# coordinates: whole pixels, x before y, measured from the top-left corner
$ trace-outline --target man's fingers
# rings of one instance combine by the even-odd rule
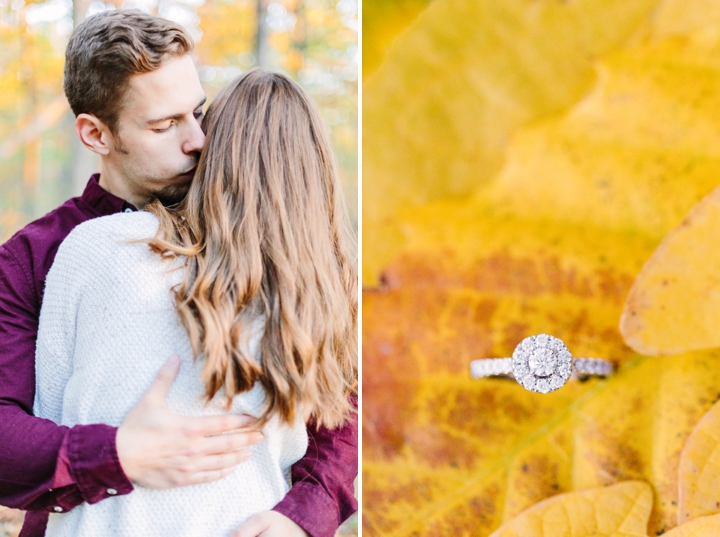
[[[234,452],[208,456],[200,458],[190,466],[186,466],[182,469],[183,475],[173,485],[173,487],[204,483],[216,480],[229,475],[234,470],[237,465],[251,457],[251,451],[248,449],[242,449]]]
[[[202,438],[194,443],[189,454],[194,455],[206,456],[231,452],[262,442],[264,436],[259,431],[249,430],[240,432],[230,433]]]
[[[178,355],[174,354],[167,361],[160,370],[154,381],[142,397],[145,401],[156,405],[160,405],[164,404],[165,398],[170,388],[178,373],[180,365],[180,359]]]
[[[240,429],[251,427],[256,421],[252,416],[246,415],[230,415],[226,415],[191,417],[186,418],[186,432],[192,436],[204,436],[215,435]]]
[[[205,483],[215,481],[222,478],[228,476],[234,469],[235,466],[221,470],[217,470],[204,472],[200,472],[194,475],[189,479],[185,485],[189,485]]]
[[[262,512],[251,517],[237,528],[230,534],[230,537],[257,537],[269,527],[269,523],[263,516]]]
[[[252,452],[248,449],[242,449],[234,452],[204,457],[197,463],[198,473],[210,472],[224,470],[228,469],[232,470],[238,464],[250,458]]]

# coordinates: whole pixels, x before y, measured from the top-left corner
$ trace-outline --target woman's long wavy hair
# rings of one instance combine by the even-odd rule
[[[348,398],[357,388],[357,269],[348,251],[348,221],[333,153],[323,121],[314,103],[296,83],[284,75],[254,69],[232,82],[213,100],[203,125],[208,137],[187,199],[171,209],[154,202],[147,208],[160,218],[158,234],[149,242],[154,251],[164,256],[186,256],[184,279],[174,290],[177,309],[190,337],[196,357],[202,354],[205,363],[202,376],[209,401],[223,388],[229,406],[234,396],[250,389],[259,380],[267,392],[267,407],[260,419],[262,424],[275,415],[288,424],[299,414],[329,428],[341,425],[354,409]],[[247,340],[257,328],[259,319],[263,322],[259,362],[248,350]]]

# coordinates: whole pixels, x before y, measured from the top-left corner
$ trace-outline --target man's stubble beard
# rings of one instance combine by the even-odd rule
[[[191,183],[189,180],[186,184],[178,185],[169,185],[157,192],[152,192],[153,196],[159,200],[164,206],[169,206],[177,204],[185,198],[189,190]]]
[[[192,179],[180,184],[169,184],[155,191],[149,191],[150,196],[156,198],[165,206],[169,206],[177,204],[185,198],[189,190],[192,180]],[[128,160],[135,161],[130,152],[123,143],[119,135],[115,133],[115,150],[121,154]],[[157,182],[157,178],[145,176],[145,183],[150,184]],[[199,156],[197,154],[193,167],[197,167]],[[183,172],[179,170],[175,177],[180,176]],[[137,177],[143,177],[144,174],[138,172]],[[135,165],[130,165],[128,169],[134,169]]]

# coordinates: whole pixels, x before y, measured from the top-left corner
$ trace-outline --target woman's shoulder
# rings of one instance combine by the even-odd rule
[[[154,237],[158,228],[158,218],[150,213],[142,211],[128,213],[120,213],[91,219],[76,226],[60,245],[57,255],[59,259],[68,258],[75,262],[81,260],[91,264],[95,261],[114,257],[120,250],[131,251],[145,251],[149,250],[145,241]]]
[[[95,218],[82,223],[75,227],[66,240],[71,239],[76,240],[80,239],[85,240],[91,239],[99,241],[106,240],[113,242],[120,240],[139,240],[152,238],[156,233],[158,226],[158,220],[156,216],[146,211],[138,211],[134,212],[120,213]]]

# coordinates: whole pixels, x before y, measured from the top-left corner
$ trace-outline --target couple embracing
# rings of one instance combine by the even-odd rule
[[[0,504],[28,510],[21,536],[235,536],[330,536],[356,508],[352,484],[357,472],[357,272],[347,247],[345,211],[330,143],[316,106],[298,85],[283,75],[253,70],[226,85],[203,116],[204,94],[191,58],[192,38],[177,24],[139,12],[118,10],[92,16],[75,29],[67,48],[64,85],[82,144],[102,157],[103,173],[91,177],[85,192],[17,233],[0,248]]]

